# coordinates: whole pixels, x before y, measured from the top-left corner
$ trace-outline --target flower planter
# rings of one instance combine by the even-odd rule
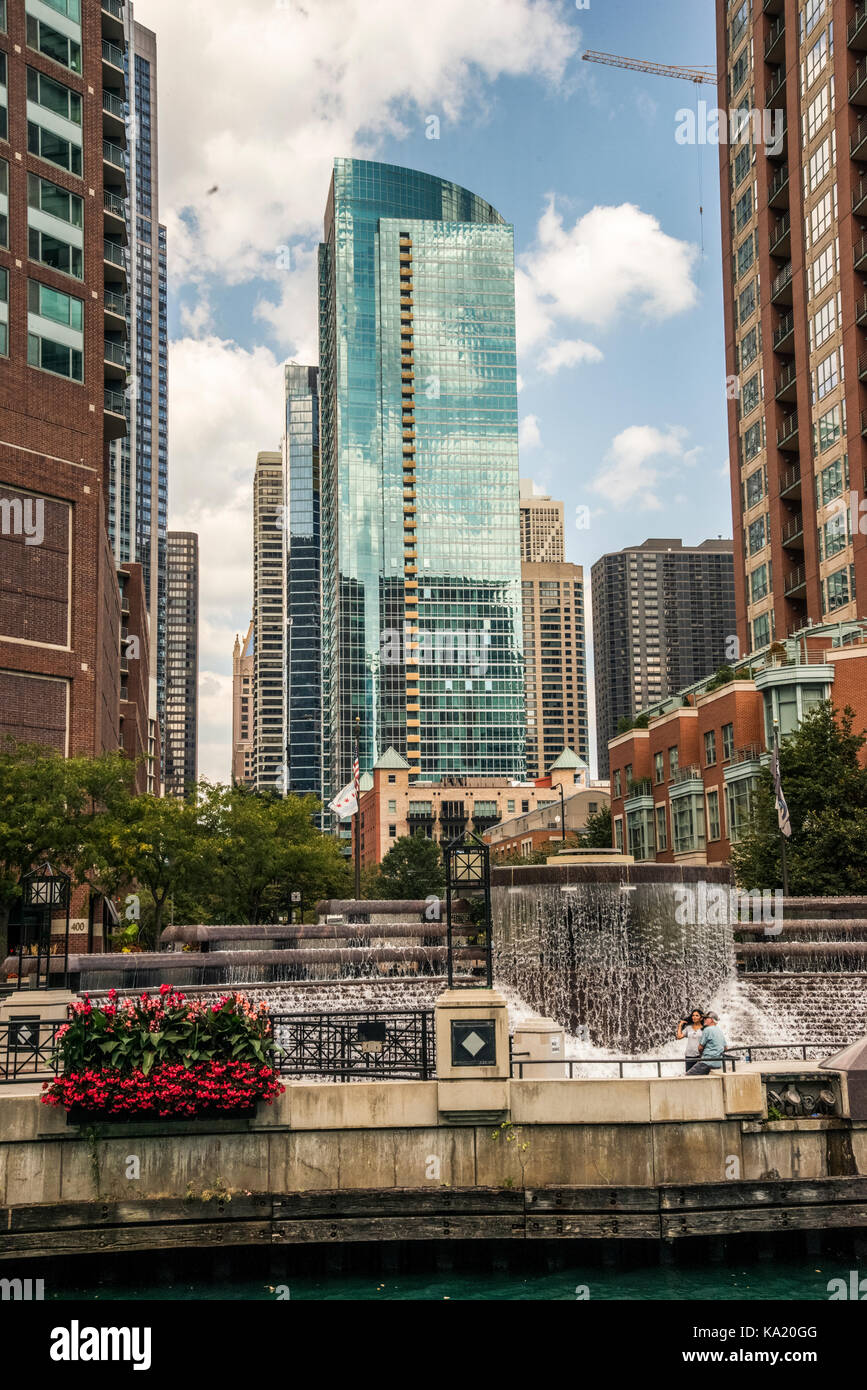
[[[90,1127],[96,1124],[148,1124],[212,1122],[254,1118],[256,1111],[256,1103],[249,1106],[234,1108],[230,1110],[203,1110],[192,1115],[176,1112],[163,1115],[151,1110],[144,1110],[119,1114],[104,1110],[96,1110],[74,1105],[66,1111],[66,1122],[68,1126]]]

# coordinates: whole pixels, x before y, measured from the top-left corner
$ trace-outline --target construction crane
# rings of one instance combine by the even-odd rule
[[[593,50],[589,50],[582,55],[584,60],[646,73],[677,78],[690,81],[696,84],[717,84],[717,73],[709,66],[690,67],[670,65],[619,56]]]

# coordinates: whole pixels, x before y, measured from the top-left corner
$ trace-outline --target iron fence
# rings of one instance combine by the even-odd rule
[[[359,1078],[432,1079],[436,1073],[434,1010],[378,1011],[332,1014],[322,1013],[273,1015],[274,1036],[279,1048],[277,1067],[283,1077],[312,1076],[346,1081]]]
[[[57,1031],[66,1024],[64,1020],[50,1021],[40,1021],[38,1017],[13,1019],[0,1024],[0,1083],[5,1084],[41,1081],[54,1074],[52,1063]]]

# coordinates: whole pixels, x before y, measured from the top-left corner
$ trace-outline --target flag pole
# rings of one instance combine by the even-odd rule
[[[354,775],[356,799],[355,826],[355,901],[361,901],[361,852],[360,835],[361,821],[360,812],[359,765],[360,717],[357,715],[355,722],[355,748]]]

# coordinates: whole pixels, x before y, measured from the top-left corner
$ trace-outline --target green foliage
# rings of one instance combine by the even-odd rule
[[[583,847],[611,849],[613,842],[612,819],[610,805],[605,805],[595,814],[588,817],[581,834],[581,843]]]
[[[440,844],[421,835],[407,835],[396,840],[384,857],[380,865],[375,884],[377,895],[389,900],[402,899],[422,899],[433,894],[441,895],[445,889],[445,871]]]
[[[865,735],[853,733],[853,710],[834,711],[829,701],[810,710],[796,732],[782,742],[780,758],[782,788],[788,804],[793,833],[786,847],[791,895],[855,895],[867,893],[867,770],[860,764],[858,755],[865,743]],[[782,887],[781,842],[770,772],[765,768],[759,776],[749,832],[732,847],[731,860],[739,884],[745,889]]]
[[[720,688],[736,679],[735,673],[733,669],[730,665],[722,665],[716,672],[708,684],[706,688],[708,692],[714,691]]]
[[[616,732],[619,735],[630,731],[634,729],[646,729],[649,724],[649,715],[646,713],[642,713],[634,718],[626,717],[621,717],[618,721]]]

